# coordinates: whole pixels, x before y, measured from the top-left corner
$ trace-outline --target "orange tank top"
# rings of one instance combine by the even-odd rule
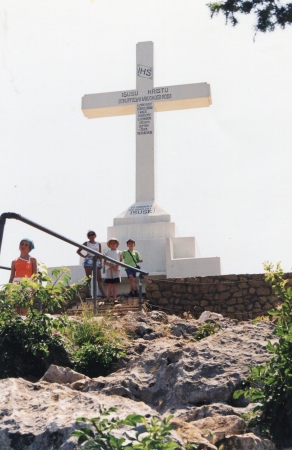
[[[30,278],[32,276],[33,272],[33,267],[32,263],[29,257],[29,260],[24,260],[19,257],[15,261],[15,278],[21,278],[26,277]]]

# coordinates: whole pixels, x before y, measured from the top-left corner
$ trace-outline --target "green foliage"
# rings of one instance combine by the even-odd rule
[[[110,373],[112,364],[117,361],[119,357],[124,356],[124,350],[119,346],[113,346],[113,344],[109,342],[105,342],[98,345],[95,345],[88,343],[85,344],[72,355],[72,358],[74,362],[74,370],[82,373],[92,378],[100,376],[104,376]]]
[[[275,293],[281,301],[281,306],[277,309],[268,312],[277,320],[277,323],[274,332],[278,339],[276,342],[268,342],[267,349],[272,355],[270,361],[265,364],[249,369],[249,375],[244,384],[244,389],[236,392],[233,397],[238,398],[241,394],[250,399],[254,402],[259,404],[253,411],[253,416],[249,423],[252,426],[258,426],[261,431],[269,434],[277,445],[291,444],[292,438],[292,431],[291,427],[292,419],[292,292],[290,287],[287,287],[287,281],[283,277],[283,272],[278,262],[275,270],[273,264],[267,263],[264,265],[266,272],[266,280],[270,282]]]
[[[74,364],[74,370],[82,373],[90,377],[94,377],[107,375],[110,371],[112,366],[120,357],[125,355],[124,350],[124,346],[128,339],[124,331],[114,326],[112,322],[106,318],[96,318],[91,312],[85,312],[80,320],[71,321],[68,325],[65,331],[66,336],[79,348],[73,352],[72,357]]]
[[[13,377],[41,377],[51,363],[72,367],[76,370],[91,377],[102,375],[107,375],[118,358],[124,355],[124,346],[127,341],[127,337],[124,331],[116,327],[110,320],[98,318],[91,313],[84,313],[82,318],[68,321],[66,314],[55,318],[46,313],[60,310],[67,301],[79,294],[77,289],[83,280],[74,285],[69,285],[70,279],[70,272],[68,268],[55,269],[49,278],[47,270],[44,266],[41,271],[30,279],[25,278],[21,280],[19,284],[12,283],[6,284],[0,293],[0,378]],[[26,317],[20,317],[16,312],[20,308],[28,308]],[[41,313],[35,308],[41,306]]]
[[[218,332],[221,329],[219,324],[217,323],[215,323],[205,322],[194,335],[194,340],[198,341]]]
[[[47,275],[47,271],[45,267],[30,279],[22,279],[19,284],[7,283],[0,292],[0,378],[26,376],[28,372],[33,376],[38,377],[43,375],[47,365],[45,361],[54,352],[62,350],[64,344],[60,334],[64,329],[67,317],[53,318],[44,313],[60,306],[65,301],[76,293],[76,286],[68,287],[68,269],[58,269],[54,274],[58,277],[55,281]],[[21,318],[16,312],[16,307],[29,308],[25,318]],[[42,313],[34,307],[42,302]]]
[[[252,324],[256,325],[258,323],[262,321],[269,322],[270,322],[270,317],[268,316],[259,316],[257,317],[252,320]]]
[[[69,285],[70,279],[70,270],[64,267],[56,269],[52,271],[52,277],[48,276],[46,267],[42,266],[41,270],[30,278],[22,278],[19,283],[7,283],[0,292],[0,313],[4,312],[7,308],[9,304],[13,307],[20,307],[27,308],[32,312],[35,308],[35,306],[41,304],[42,313],[52,313],[56,308],[60,308],[64,303],[76,295],[79,284]]]
[[[292,21],[292,3],[290,2],[284,4],[279,0],[254,0],[250,1],[242,0],[227,0],[223,1],[212,2],[208,4],[211,13],[211,17],[222,12],[225,16],[227,24],[228,21],[234,26],[238,24],[237,14],[247,14],[254,13],[256,16],[256,21],[255,30],[260,32],[273,31],[277,25],[284,29],[286,25],[291,25]]]
[[[82,417],[76,420],[89,423],[91,427],[84,427],[79,430],[74,431],[71,435],[78,437],[78,444],[81,445],[86,442],[86,444],[81,448],[90,449],[119,450],[128,450],[134,448],[138,450],[174,450],[180,447],[170,437],[170,431],[174,428],[170,423],[172,416],[167,417],[160,421],[157,417],[152,417],[149,424],[144,416],[134,414],[130,414],[123,420],[116,418],[108,419],[106,416],[118,409],[114,408],[105,409],[101,407],[99,409],[100,416],[90,419]],[[135,437],[131,440],[122,437],[118,438],[111,432],[123,426],[137,427],[138,424],[143,424],[135,430]]]

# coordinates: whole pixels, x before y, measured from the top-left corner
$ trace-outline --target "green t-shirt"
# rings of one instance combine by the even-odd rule
[[[134,258],[136,262],[141,261],[142,259],[141,255],[136,251],[134,250],[130,252],[129,250],[124,250],[126,251],[122,251],[122,256],[125,264],[130,265],[128,266],[136,267],[135,263],[134,263],[133,259]],[[131,253],[133,256],[133,258],[132,259]]]

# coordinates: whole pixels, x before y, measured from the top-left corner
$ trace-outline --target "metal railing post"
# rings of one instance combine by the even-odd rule
[[[98,310],[97,309],[97,257],[95,254],[93,257],[93,276],[92,280],[93,286],[93,298],[94,310],[94,314],[97,314]]]
[[[139,311],[142,311],[142,284],[141,280],[142,278],[141,273],[139,276]]]
[[[3,239],[4,229],[6,221],[6,220],[5,216],[1,215],[0,218],[0,254],[1,252],[2,243]]]

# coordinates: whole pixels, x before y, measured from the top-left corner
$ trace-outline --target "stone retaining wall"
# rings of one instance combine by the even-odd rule
[[[228,317],[240,320],[246,320],[267,315],[267,311],[279,303],[279,299],[273,293],[270,284],[265,281],[264,274],[256,274],[252,275],[229,275],[186,278],[162,279],[147,279],[146,288],[146,298],[153,307],[158,307],[169,314],[179,314],[188,313],[197,318],[206,310],[218,313]],[[288,279],[288,285],[292,286],[292,273],[288,273],[283,277]]]

